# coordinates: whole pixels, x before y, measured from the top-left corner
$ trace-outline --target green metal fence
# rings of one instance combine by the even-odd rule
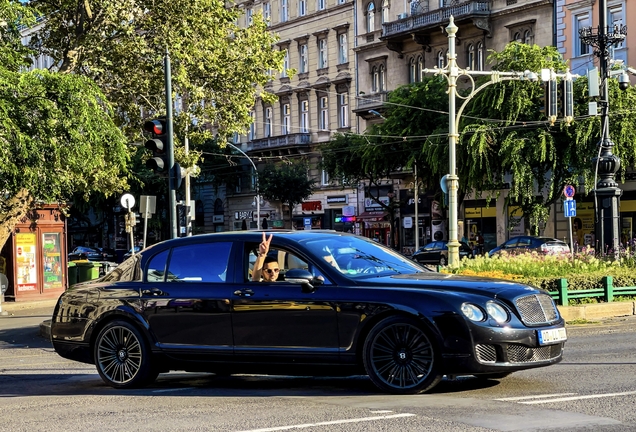
[[[559,279],[558,283],[559,287],[557,291],[550,292],[550,294],[557,304],[563,306],[567,306],[570,299],[593,298],[600,298],[606,302],[612,302],[615,296],[628,295],[636,295],[636,287],[617,287],[613,286],[613,280],[612,276],[606,276],[602,278],[601,287],[581,290],[568,290],[568,283],[567,279]]]

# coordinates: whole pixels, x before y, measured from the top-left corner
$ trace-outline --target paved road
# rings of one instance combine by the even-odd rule
[[[130,391],[120,391],[104,386],[93,366],[67,361],[56,355],[48,341],[37,336],[39,321],[48,315],[34,313],[26,316],[0,317],[0,397],[2,401],[2,417],[0,431],[55,431],[78,430],[114,431],[273,431],[292,430],[315,431],[547,431],[636,431],[636,355],[632,352],[636,341],[636,319],[617,318],[593,325],[569,327],[569,339],[564,362],[554,366],[516,373],[500,381],[483,381],[467,377],[444,380],[432,393],[413,396],[391,396],[378,393],[365,376],[345,379],[247,376],[218,377],[207,374],[172,373],[163,375],[149,388]]]

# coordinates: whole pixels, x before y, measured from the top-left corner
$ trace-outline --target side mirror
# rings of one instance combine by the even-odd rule
[[[321,280],[316,278],[306,269],[294,268],[295,269],[290,269],[285,272],[285,281],[288,282],[301,284],[303,291],[310,292],[315,291],[315,286],[323,283]]]

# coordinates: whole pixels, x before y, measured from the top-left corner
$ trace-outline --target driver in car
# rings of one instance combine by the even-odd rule
[[[259,248],[257,258],[254,264],[254,268],[252,274],[252,281],[258,281],[273,282],[277,280],[280,272],[280,267],[277,259],[267,256],[273,235],[271,233],[268,239],[264,231],[262,234],[262,241],[259,245]]]

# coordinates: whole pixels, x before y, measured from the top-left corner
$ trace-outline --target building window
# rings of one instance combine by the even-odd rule
[[[308,72],[308,57],[307,44],[301,44],[299,50],[299,73],[304,73]]]
[[[338,110],[339,128],[345,128],[349,127],[349,114],[348,93],[338,93]]]
[[[324,10],[326,7],[326,0],[317,0],[317,10]]]
[[[477,43],[477,57],[476,70],[481,71],[485,70],[484,69],[484,47],[482,42]]]
[[[248,26],[253,24],[253,12],[252,8],[247,8],[246,11],[246,21]]]
[[[409,59],[409,83],[411,84],[416,82],[417,72],[416,62],[414,58]]]
[[[522,43],[521,33],[519,32],[515,32],[512,39],[513,42],[517,42]]]
[[[300,103],[300,125],[301,133],[309,133],[309,104],[308,100],[301,100]]]
[[[382,4],[382,23],[386,23],[390,21],[390,19],[389,12],[390,14],[389,0],[384,0]]]
[[[291,125],[291,117],[290,104],[286,103],[282,105],[282,121],[281,134],[286,135],[290,133]]]
[[[374,31],[375,29],[375,7],[373,2],[372,2],[368,4],[367,9],[367,18],[366,22],[367,28],[367,32],[370,33]]]
[[[329,185],[329,175],[327,171],[323,170],[322,169],[321,182],[321,186],[322,184],[324,186]]]
[[[288,49],[284,49],[285,52],[283,60],[283,69],[281,73],[281,77],[287,77],[287,71],[289,68],[289,54]]]
[[[327,40],[325,39],[319,39],[318,44],[318,67],[319,69],[326,68],[328,65],[327,44]]]
[[[580,30],[585,28],[590,27],[590,17],[589,13],[585,13],[574,16],[574,20],[573,39],[575,42],[573,47],[575,52],[574,53],[575,56],[582,56],[590,54],[590,46],[583,42],[579,34]]]
[[[286,22],[288,19],[288,0],[281,0],[281,22]]]
[[[249,128],[248,137],[248,141],[253,141],[256,137],[256,133],[255,126],[256,128],[255,117],[255,112],[251,110],[250,114],[251,122]]]
[[[329,126],[329,121],[328,100],[328,96],[321,96],[319,99],[319,126],[320,130],[328,130]]]
[[[305,16],[307,12],[307,0],[299,0],[298,9],[299,7],[299,16]]]
[[[338,4],[342,4],[346,3],[346,0],[338,0]]]
[[[372,92],[378,92],[379,90],[379,73],[378,68],[374,66],[372,69]]]
[[[437,56],[437,67],[439,68],[443,68],[445,63],[444,58],[444,52],[442,51],[438,51]]]
[[[378,77],[379,91],[382,92],[386,90],[386,85],[385,81],[386,79],[385,66],[381,64],[378,68]]]
[[[524,33],[524,41],[523,39],[524,44],[528,45],[532,45],[533,43],[533,38],[532,33],[530,30],[526,30]]]
[[[265,2],[267,3],[263,3],[263,16],[266,22],[267,22],[267,26],[270,26],[271,24],[271,7],[269,2]]]
[[[271,137],[272,135],[272,109],[273,108],[269,107],[265,109],[264,135],[266,137]]]
[[[612,6],[608,8],[607,17],[607,23],[609,27],[613,27],[618,31],[624,24],[623,8],[621,4],[616,6]],[[618,49],[623,48],[625,45],[624,40],[613,46]]]
[[[416,69],[416,82],[420,82],[423,80],[424,74],[424,63],[423,56],[418,56],[417,60]]]
[[[469,44],[467,51],[467,67],[470,69],[475,70],[475,48],[473,44]]]
[[[338,55],[339,59],[339,64],[343,64],[348,62],[348,53],[347,34],[343,33],[338,36],[338,43],[339,51]]]

